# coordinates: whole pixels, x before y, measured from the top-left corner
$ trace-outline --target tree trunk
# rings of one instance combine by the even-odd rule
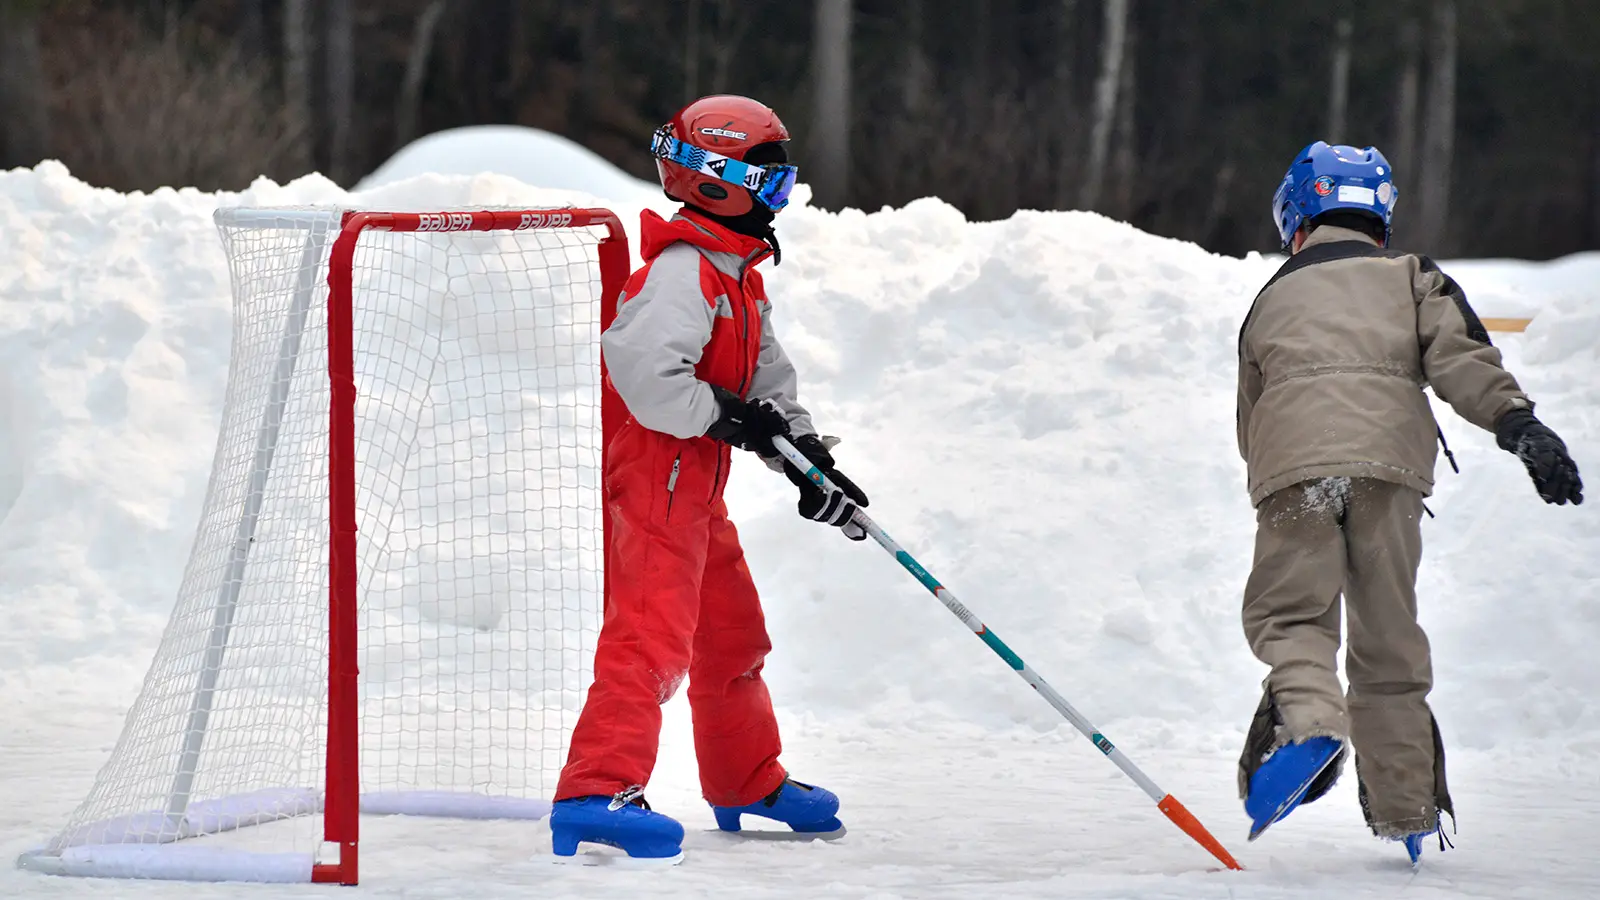
[[[1125,40],[1126,52],[1119,85],[1115,131],[1115,150],[1112,156],[1112,178],[1115,188],[1112,200],[1111,213],[1114,217],[1126,221],[1132,221],[1134,202],[1134,189],[1137,173],[1137,140],[1135,110],[1138,36],[1131,28]]]
[[[329,177],[337,183],[348,186],[353,177],[354,160],[353,133],[355,68],[351,0],[328,0],[327,43],[327,105],[329,144]]]
[[[302,174],[311,167],[315,134],[312,107],[310,12],[310,0],[285,0],[283,18],[284,62],[283,66],[284,96],[289,143],[294,149],[287,156],[287,162],[299,170],[294,174]]]
[[[902,0],[906,19],[903,43],[903,55],[901,75],[901,105],[905,111],[914,113],[923,109],[931,91],[931,73],[924,44],[926,31],[926,5],[924,0]]]
[[[240,44],[246,59],[262,59],[270,57],[266,43],[266,33],[265,0],[241,0]]]
[[[1420,95],[1421,29],[1416,19],[1407,19],[1400,29],[1401,50],[1404,61],[1397,94],[1396,125],[1396,156],[1390,159],[1397,171],[1410,180],[1407,186],[1418,184],[1417,167],[1419,163],[1417,155],[1419,101]]]
[[[605,68],[602,59],[605,44],[606,4],[591,2],[582,7],[579,36],[579,49],[580,59],[573,108],[569,117],[572,137],[581,143],[592,143],[597,122],[596,107],[600,93],[600,78]]]
[[[396,146],[401,147],[411,142],[417,135],[421,92],[424,84],[439,24],[450,0],[432,0],[418,18],[414,30],[396,111]]]
[[[1104,15],[1104,31],[1101,56],[1101,69],[1096,83],[1088,161],[1084,172],[1079,199],[1081,209],[1095,209],[1100,200],[1117,108],[1117,95],[1122,78],[1130,0],[1105,0]]]
[[[852,121],[850,60],[853,17],[852,0],[816,0],[814,47],[814,91],[815,105],[810,141],[811,158],[807,162],[814,175],[811,181],[817,205],[835,209],[845,206],[849,198],[850,125]]]
[[[702,0],[688,0],[686,5],[687,11],[684,59],[684,103],[688,103],[699,98],[699,73],[701,52],[700,48],[702,9]]]
[[[5,0],[0,0],[0,124],[0,170],[21,166],[35,166],[49,153],[49,118],[47,112],[47,87],[44,76],[36,13]]]
[[[1339,19],[1336,26],[1336,39],[1332,62],[1327,124],[1325,138],[1329,143],[1342,144],[1347,140],[1347,117],[1352,47],[1353,21],[1346,16]]]
[[[745,4],[749,0],[719,0],[717,10],[717,32],[712,55],[712,81],[710,86],[711,92],[720,93],[731,91],[731,72],[734,58],[743,41],[752,19]]]
[[[1590,164],[1588,168],[1588,214],[1585,221],[1586,235],[1584,249],[1600,249],[1600,73],[1596,73],[1590,93],[1592,108],[1592,120],[1590,150]]]
[[[1074,177],[1077,173],[1078,155],[1076,103],[1074,97],[1075,84],[1073,64],[1076,56],[1072,51],[1075,36],[1077,0],[1061,0],[1056,37],[1058,49],[1054,78],[1054,101],[1051,106],[1055,128],[1055,152],[1056,206],[1062,208],[1070,207],[1076,194]]]
[[[1422,176],[1419,194],[1420,219],[1418,235],[1419,250],[1436,256],[1449,253],[1449,207],[1454,139],[1457,48],[1457,20],[1455,0],[1435,0],[1433,22],[1434,51],[1431,55],[1427,119]]]

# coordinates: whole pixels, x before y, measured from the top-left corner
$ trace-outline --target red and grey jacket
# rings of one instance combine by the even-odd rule
[[[618,302],[617,317],[601,338],[609,376],[607,388],[617,391],[633,418],[648,429],[685,439],[703,436],[720,415],[710,385],[717,385],[748,399],[761,398],[773,401],[786,415],[796,435],[815,433],[808,413],[797,401],[797,374],[773,333],[770,318],[771,306],[755,266],[773,253],[764,241],[733,232],[686,208],[668,221],[648,210],[641,215],[641,254],[646,263],[630,277]]]

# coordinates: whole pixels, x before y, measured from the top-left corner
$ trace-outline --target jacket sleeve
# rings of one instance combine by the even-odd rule
[[[1501,416],[1513,409],[1531,409],[1533,405],[1511,374],[1503,367],[1501,354],[1492,344],[1486,328],[1473,310],[1459,285],[1427,257],[1419,257],[1420,267],[1415,280],[1415,294],[1418,303],[1417,326],[1424,375],[1436,393],[1462,417],[1481,428],[1491,431]]]
[[[684,439],[703,436],[715,421],[720,410],[710,387],[695,377],[695,368],[712,334],[716,311],[703,293],[700,278],[700,253],[686,244],[670,247],[653,261],[636,293],[619,298],[618,316],[602,336],[602,350],[610,380],[630,412],[646,428]]]
[[[1241,335],[1239,355],[1239,370],[1236,415],[1236,427],[1238,448],[1241,456],[1245,461],[1249,462],[1248,433],[1253,407],[1260,398],[1263,388],[1263,378],[1259,367],[1249,355],[1246,343]]]
[[[769,399],[785,414],[795,436],[816,433],[809,413],[798,401],[798,378],[796,370],[775,335],[771,320],[771,304],[763,298],[761,304],[761,341],[758,362],[751,384],[749,395],[752,399]]]

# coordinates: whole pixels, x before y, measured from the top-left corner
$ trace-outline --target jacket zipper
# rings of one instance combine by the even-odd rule
[[[675,457],[666,486],[668,495],[665,520],[670,523],[670,516],[675,498],[675,489],[679,477],[681,464],[681,453]]]

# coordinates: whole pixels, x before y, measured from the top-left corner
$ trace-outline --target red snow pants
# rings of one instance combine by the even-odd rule
[[[714,806],[748,805],[774,791],[787,775],[778,761],[781,740],[761,670],[770,645],[759,598],[722,498],[732,448],[706,437],[685,440],[649,430],[630,418],[615,435],[607,455],[607,513],[611,518],[610,590],[595,658],[593,682],[577,724],[554,799],[614,794],[630,786],[647,784],[656,761],[662,717],[660,709],[686,676],[703,797]]]

